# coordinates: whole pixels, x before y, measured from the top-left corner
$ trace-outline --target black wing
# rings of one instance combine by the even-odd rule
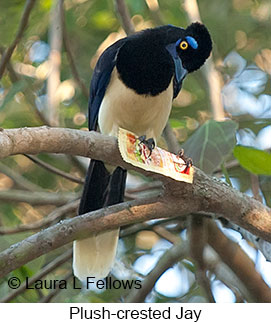
[[[100,57],[98,61],[94,70],[91,82],[90,89],[90,96],[88,105],[89,121],[89,130],[96,130],[97,124],[98,115],[100,106],[104,96],[105,92],[110,80],[111,74],[116,63],[116,56],[120,48],[126,40],[126,38],[123,38],[112,45],[106,49]]]

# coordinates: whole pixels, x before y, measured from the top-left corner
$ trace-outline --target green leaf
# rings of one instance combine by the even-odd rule
[[[186,121],[184,120],[174,119],[170,119],[169,122],[170,122],[170,126],[173,128],[185,128],[186,124]]]
[[[264,151],[260,150],[250,147],[246,147],[238,145],[237,145],[234,150],[234,155],[239,162],[241,166],[250,172],[259,175],[271,175],[271,154]]]
[[[3,109],[6,105],[8,103],[12,100],[17,93],[23,91],[27,86],[28,85],[26,81],[25,80],[21,80],[17,82],[11,87],[11,88],[5,97],[3,102],[0,106],[0,109]]]
[[[237,128],[237,124],[233,121],[218,122],[213,120],[209,120],[198,129],[182,146],[187,156],[192,158],[193,164],[200,168],[208,174],[210,174],[220,166],[221,164],[232,151],[234,148],[236,141],[235,136],[235,132]]]

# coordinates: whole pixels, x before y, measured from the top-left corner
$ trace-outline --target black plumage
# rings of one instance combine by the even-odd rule
[[[89,109],[89,130],[96,130],[99,122],[99,127],[105,134],[116,135],[119,126],[135,132],[140,136],[151,134],[155,136],[154,143],[161,133],[169,115],[172,99],[177,96],[181,89],[183,80],[186,74],[194,71],[201,67],[209,56],[212,48],[211,38],[205,26],[199,23],[193,23],[185,29],[169,25],[141,31],[118,41],[106,49],[98,61],[93,74],[90,90]],[[118,167],[111,174],[101,161],[91,160],[79,209],[79,215],[107,206],[122,202],[124,197],[126,170]],[[112,265],[116,249],[118,230],[104,234],[94,235],[87,240],[75,242],[74,253],[74,273],[82,280],[87,274],[99,277],[106,276]]]
[[[174,63],[169,53],[166,49],[166,46],[172,43],[176,43],[179,39],[183,39],[187,36],[191,36],[195,38],[200,46],[195,50],[189,46],[186,51],[176,50],[179,56],[185,69],[190,73],[200,68],[209,56],[212,49],[212,42],[208,31],[205,26],[199,23],[193,23],[186,29],[181,28],[170,25],[163,26],[151,29],[147,29],[129,36],[116,42],[106,49],[99,59],[95,68],[92,78],[90,90],[89,111],[89,130],[95,130],[97,125],[97,119],[99,108],[105,93],[113,69],[116,65],[120,77],[125,84],[139,94],[152,95],[157,95],[167,88],[174,73],[175,68]],[[182,82],[177,82],[175,78],[174,83],[174,98],[179,94]]]

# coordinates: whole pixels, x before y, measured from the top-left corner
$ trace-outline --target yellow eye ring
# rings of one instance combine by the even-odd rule
[[[188,47],[188,43],[186,41],[182,41],[179,46],[181,48],[179,49],[186,50]]]

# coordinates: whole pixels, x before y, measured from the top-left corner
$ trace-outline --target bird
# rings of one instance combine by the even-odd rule
[[[96,65],[91,79],[88,109],[88,118],[89,130],[98,130],[103,134],[117,137],[119,127],[123,128],[136,134],[140,139],[152,151],[157,142],[168,120],[172,106],[172,100],[177,96],[181,89],[183,81],[187,74],[199,69],[205,62],[210,55],[212,48],[212,41],[208,29],[202,23],[194,22],[185,29],[172,25],[165,25],[140,31],[119,40],[114,43],[103,52]],[[86,178],[78,212],[79,215],[123,202],[127,170],[120,167],[110,168],[101,161],[91,159]],[[93,234],[84,239],[74,241],[73,248],[73,267],[74,275],[83,282],[87,277],[104,278],[108,275],[114,263],[119,235],[119,228],[109,231]]]

